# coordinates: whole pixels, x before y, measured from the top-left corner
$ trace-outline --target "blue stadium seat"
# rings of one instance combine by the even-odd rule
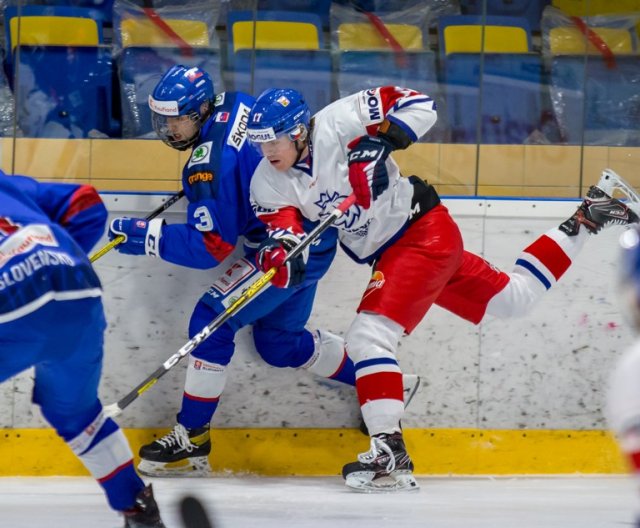
[[[112,100],[113,73],[111,52],[108,48],[92,46],[20,46],[20,52],[17,56],[16,68],[19,74],[15,79],[15,90],[17,102],[17,123],[26,136],[38,137],[77,138],[119,136],[119,124],[115,118]]]
[[[640,62],[637,55],[616,55],[616,65],[611,69],[600,56],[588,56],[586,61],[583,55],[559,55],[552,58],[551,77],[551,92],[554,103],[556,116],[561,129],[562,141],[571,144],[623,146],[640,146],[640,93],[638,89],[640,85]]]
[[[332,62],[330,52],[324,49],[324,38],[320,16],[311,13],[276,11],[268,11],[258,12],[255,24],[253,19],[254,13],[250,11],[231,11],[228,15],[228,63],[234,89],[257,95],[268,87],[290,87],[303,92],[313,113],[332,101]]]
[[[208,72],[213,81],[216,92],[224,91],[224,87],[220,83],[220,57],[218,51],[211,48],[193,48],[191,55],[183,55],[180,49],[174,48],[160,48],[136,46],[124,48],[117,61],[120,78],[120,91],[122,102],[122,136],[126,138],[147,137],[155,139],[156,135],[152,128],[151,115],[148,105],[148,97],[164,73],[175,64],[182,64],[188,67],[197,66]]]
[[[46,6],[53,6],[68,7],[86,9],[92,19],[99,21],[104,25],[109,25],[113,19],[113,8],[114,0],[41,0],[42,4]]]
[[[460,0],[461,11],[463,15],[482,15],[485,3],[487,16],[503,16],[520,17],[524,18],[529,22],[530,26],[533,31],[540,31],[542,12],[546,6],[551,4],[551,0]]]
[[[331,4],[331,0],[258,0],[257,10],[266,11],[290,11],[308,13],[312,13],[319,16],[325,29],[329,27],[329,17]]]
[[[332,101],[332,61],[330,52],[326,50],[244,50],[236,51],[234,59],[234,89],[258,96],[265,89],[273,87],[287,87],[295,89],[303,93],[313,114]]]
[[[337,78],[339,98],[364,89],[387,85],[408,87],[417,90],[430,96],[435,100],[439,113],[438,121],[435,126],[430,132],[426,140],[444,142],[448,141],[448,128],[444,101],[440,91],[436,63],[436,54],[431,51],[407,51],[404,55],[406,63],[399,62],[395,53],[390,51],[354,50],[344,50],[339,52],[337,66]]]
[[[533,131],[542,127],[544,116],[543,96],[545,84],[541,57],[536,54],[485,54],[482,59],[479,54],[467,53],[449,54],[446,59],[445,82],[447,108],[452,141],[458,143],[523,144]],[[478,134],[478,122],[480,122],[480,129]]]

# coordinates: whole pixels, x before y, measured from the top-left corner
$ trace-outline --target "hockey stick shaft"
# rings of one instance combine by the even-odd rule
[[[105,406],[105,414],[112,417],[118,415],[142,394],[150,388],[165,374],[183,358],[189,354],[238,311],[255,297],[262,289],[268,285],[278,269],[273,267],[255,281],[243,292],[241,296],[171,356],[149,376],[125,396],[115,403]],[[355,195],[352,194],[343,201],[295,247],[288,253],[284,261],[285,263],[300,254],[311,244],[355,203]]]
[[[149,215],[145,217],[145,220],[149,221],[155,218],[178,201],[178,200],[184,196],[184,190],[182,190],[172,196],[166,201],[153,211]],[[104,246],[90,257],[90,262],[94,262],[103,256],[112,249],[114,248],[125,240],[124,236],[120,235]]]

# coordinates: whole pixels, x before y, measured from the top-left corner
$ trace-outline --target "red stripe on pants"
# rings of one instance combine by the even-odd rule
[[[370,401],[384,399],[394,399],[403,401],[403,387],[402,374],[398,372],[380,372],[358,378],[356,381],[356,387],[360,404],[361,406]]]

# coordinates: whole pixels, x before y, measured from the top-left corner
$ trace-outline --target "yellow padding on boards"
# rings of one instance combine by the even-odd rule
[[[319,49],[319,39],[317,27],[310,23],[281,21],[238,21],[233,24],[233,50],[246,49],[276,49],[309,50]],[[254,44],[254,27],[256,27],[256,35]]]
[[[555,55],[570,54],[583,54],[586,52],[592,55],[600,55],[601,51],[597,48],[583,34],[577,27],[559,27],[550,29],[549,36],[551,54]],[[627,30],[623,29],[605,28],[591,28],[607,45],[614,54],[629,54],[634,53],[632,38],[631,33]]]
[[[135,46],[149,46],[174,47],[178,44],[164,30],[151,20],[138,18],[129,18],[122,21],[121,26],[122,47]],[[177,19],[162,19],[182,40],[191,46],[196,47],[208,47],[210,42],[207,25],[201,21]]]
[[[12,51],[18,45],[24,45],[93,46],[99,44],[98,28],[95,21],[88,18],[52,16],[25,16],[10,18],[11,43]]]
[[[415,465],[416,473],[425,475],[520,474],[620,473],[627,471],[613,439],[606,431],[431,429],[409,429],[405,431],[406,443]],[[369,439],[354,429],[221,429],[213,431],[211,464],[214,471],[250,473],[269,476],[304,475],[338,475],[346,462],[353,461],[358,453],[369,450]],[[0,476],[87,475],[86,470],[52,429],[3,429],[0,445]],[[164,434],[168,430],[131,429],[125,431],[134,453],[144,444]]]
[[[377,29],[371,23],[344,23],[339,25],[338,30],[338,41],[340,49],[357,50],[380,49],[390,49],[390,45],[386,42]],[[412,50],[419,50],[423,49],[423,39],[422,32],[419,27],[413,25],[403,24],[385,24],[388,30],[398,42],[403,49]]]
[[[560,9],[570,16],[591,16],[600,14],[621,13],[627,13],[636,11],[640,11],[640,0],[553,0],[552,5]]]
[[[525,53],[530,51],[526,33],[523,28],[506,26],[484,26],[484,47],[482,43],[483,25],[451,25],[444,28],[444,36],[446,53],[479,53],[483,51],[489,53]]]

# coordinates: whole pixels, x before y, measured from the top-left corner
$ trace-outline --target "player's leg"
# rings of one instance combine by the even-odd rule
[[[34,402],[40,406],[43,415],[76,454],[102,487],[112,508],[124,513],[126,526],[136,527],[163,527],[151,488],[146,488],[134,469],[131,449],[121,429],[113,420],[104,416],[97,392],[102,367],[103,333],[106,327],[100,298],[76,301],[50,302],[30,318],[34,334],[44,330],[49,335],[41,340],[45,345],[41,352],[40,360],[35,366]],[[48,328],[39,321],[49,321]]]
[[[305,327],[311,313],[317,287],[317,283],[313,282],[291,291],[291,295],[266,315],[255,322],[253,326],[253,334],[257,351],[268,364],[281,368],[288,367],[305,369],[319,376],[336,380],[353,386],[355,382],[353,363],[347,356],[342,338],[325,330],[308,331]]]
[[[418,487],[412,475],[413,465],[404,445],[400,423],[404,411],[402,373],[396,357],[397,344],[403,334],[411,332],[426,313],[459,265],[462,257],[462,240],[459,230],[443,206],[438,206],[414,223],[397,242],[387,249],[376,264],[370,281],[363,296],[356,316],[346,336],[347,351],[355,363],[356,373],[356,386],[364,419],[372,436],[370,451],[359,455],[357,461],[344,466],[343,475],[348,486],[358,490],[369,491],[379,489],[410,490]],[[394,484],[386,487],[377,480],[390,476]]]

